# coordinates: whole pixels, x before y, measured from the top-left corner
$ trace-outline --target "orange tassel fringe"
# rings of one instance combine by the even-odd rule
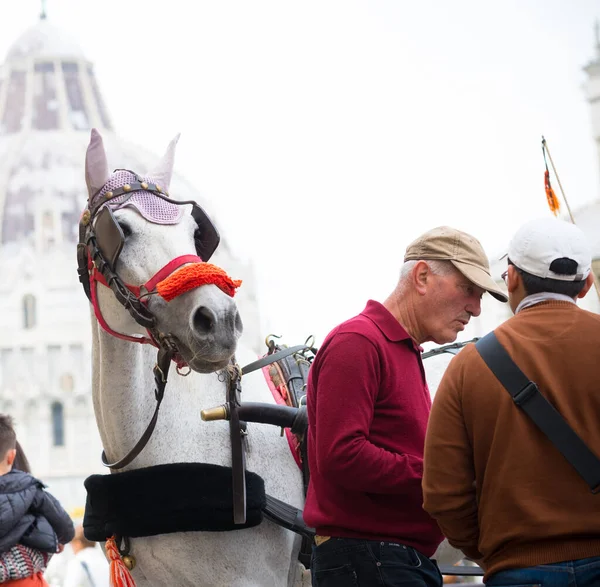
[[[125,565],[121,557],[115,541],[115,535],[106,540],[105,547],[110,563],[109,570],[111,587],[137,587],[129,571]]]
[[[168,302],[180,295],[197,287],[208,284],[214,284],[225,293],[232,297],[236,294],[236,290],[241,284],[242,280],[232,280],[223,269],[209,263],[195,263],[185,266],[178,270],[162,281],[158,283],[156,288],[159,295]]]
[[[544,176],[545,190],[549,207],[552,213],[557,216],[560,208],[560,204],[558,199],[550,183],[550,178],[548,169],[546,170]]]

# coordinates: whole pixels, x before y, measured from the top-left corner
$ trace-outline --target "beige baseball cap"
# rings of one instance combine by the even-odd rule
[[[441,226],[428,231],[409,244],[406,250],[404,261],[417,260],[438,260],[449,261],[470,281],[488,292],[499,301],[505,302],[509,299],[491,276],[488,259],[479,241],[469,234],[447,226]]]

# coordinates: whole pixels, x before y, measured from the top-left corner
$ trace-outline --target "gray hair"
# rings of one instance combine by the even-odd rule
[[[436,275],[443,276],[451,274],[455,269],[451,262],[446,260],[421,260],[428,265],[432,273]],[[404,288],[412,271],[416,264],[420,262],[420,260],[408,260],[402,265],[400,273],[400,282]]]

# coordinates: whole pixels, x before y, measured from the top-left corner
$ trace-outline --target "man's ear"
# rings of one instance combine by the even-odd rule
[[[508,273],[507,274],[507,290],[511,293],[517,290],[522,280],[521,276],[518,271],[514,265],[509,265],[507,269]]]
[[[583,298],[588,292],[594,284],[594,275],[592,271],[591,271],[587,278],[586,278],[584,287],[583,288],[579,294],[577,294],[576,298]]]
[[[425,295],[428,282],[431,278],[432,274],[431,270],[427,263],[423,261],[418,261],[412,270],[411,274],[413,283],[417,292],[421,295]]]
[[[6,458],[6,463],[10,466],[12,466],[16,457],[16,453],[17,453],[16,449],[10,449],[7,451]]]

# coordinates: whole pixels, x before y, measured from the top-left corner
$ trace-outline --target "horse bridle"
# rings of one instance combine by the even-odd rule
[[[102,327],[113,335],[135,342],[151,344],[157,347],[157,359],[153,371],[155,383],[155,408],[152,418],[139,440],[125,456],[115,462],[109,463],[104,450],[102,454],[102,463],[112,470],[119,470],[131,463],[141,452],[150,440],[156,425],[167,382],[169,369],[172,361],[177,362],[178,372],[181,366],[187,366],[180,356],[175,342],[171,336],[161,333],[156,326],[156,319],[141,296],[144,289],[148,293],[157,282],[186,263],[208,261],[219,244],[220,239],[218,231],[202,208],[194,201],[174,201],[161,187],[132,173],[137,180],[99,196],[104,186],[88,200],[88,205],[82,215],[79,226],[79,242],[77,246],[78,276],[86,295],[92,304]],[[191,255],[179,257],[166,265],[143,286],[134,286],[123,282],[116,272],[116,264],[124,242],[124,235],[107,203],[117,197],[126,196],[118,205],[122,206],[137,191],[148,192],[168,202],[180,205],[192,204],[192,214],[199,228],[200,238],[195,239],[197,256]],[[229,379],[227,387],[227,404],[230,416],[230,433],[232,453],[232,471],[234,524],[244,524],[246,517],[245,450],[246,423],[239,420],[238,411],[241,404],[241,371],[233,356],[225,372]],[[99,313],[95,289],[98,282],[110,288],[121,305],[126,308],[135,321],[148,331],[149,339],[122,335],[110,330]]]
[[[114,470],[122,469],[136,458],[147,444],[155,428],[167,381],[169,369],[172,361],[176,362],[178,371],[187,365],[179,353],[176,343],[172,336],[158,331],[155,317],[148,307],[146,299],[141,297],[143,289],[149,290],[160,280],[187,263],[207,261],[217,248],[220,239],[218,231],[202,208],[194,200],[178,201],[170,199],[167,192],[158,185],[143,179],[134,172],[130,172],[137,180],[101,195],[102,188],[88,199],[88,204],[81,217],[79,225],[79,241],[77,247],[78,276],[86,295],[92,304],[102,326],[112,334],[124,339],[157,347],[157,360],[153,370],[156,387],[155,392],[155,411],[147,427],[138,442],[125,456],[110,464],[103,450],[102,461],[105,466]],[[176,258],[167,264],[142,286],[135,286],[125,283],[116,272],[116,264],[124,242],[124,235],[109,206],[109,201],[125,195],[118,205],[123,206],[134,193],[140,191],[148,192],[168,202],[179,205],[192,204],[192,214],[198,225],[202,238],[195,241],[197,255],[187,255]],[[130,314],[136,322],[148,332],[149,338],[123,335],[110,330],[101,316],[95,291],[98,282],[110,288],[118,301]]]

